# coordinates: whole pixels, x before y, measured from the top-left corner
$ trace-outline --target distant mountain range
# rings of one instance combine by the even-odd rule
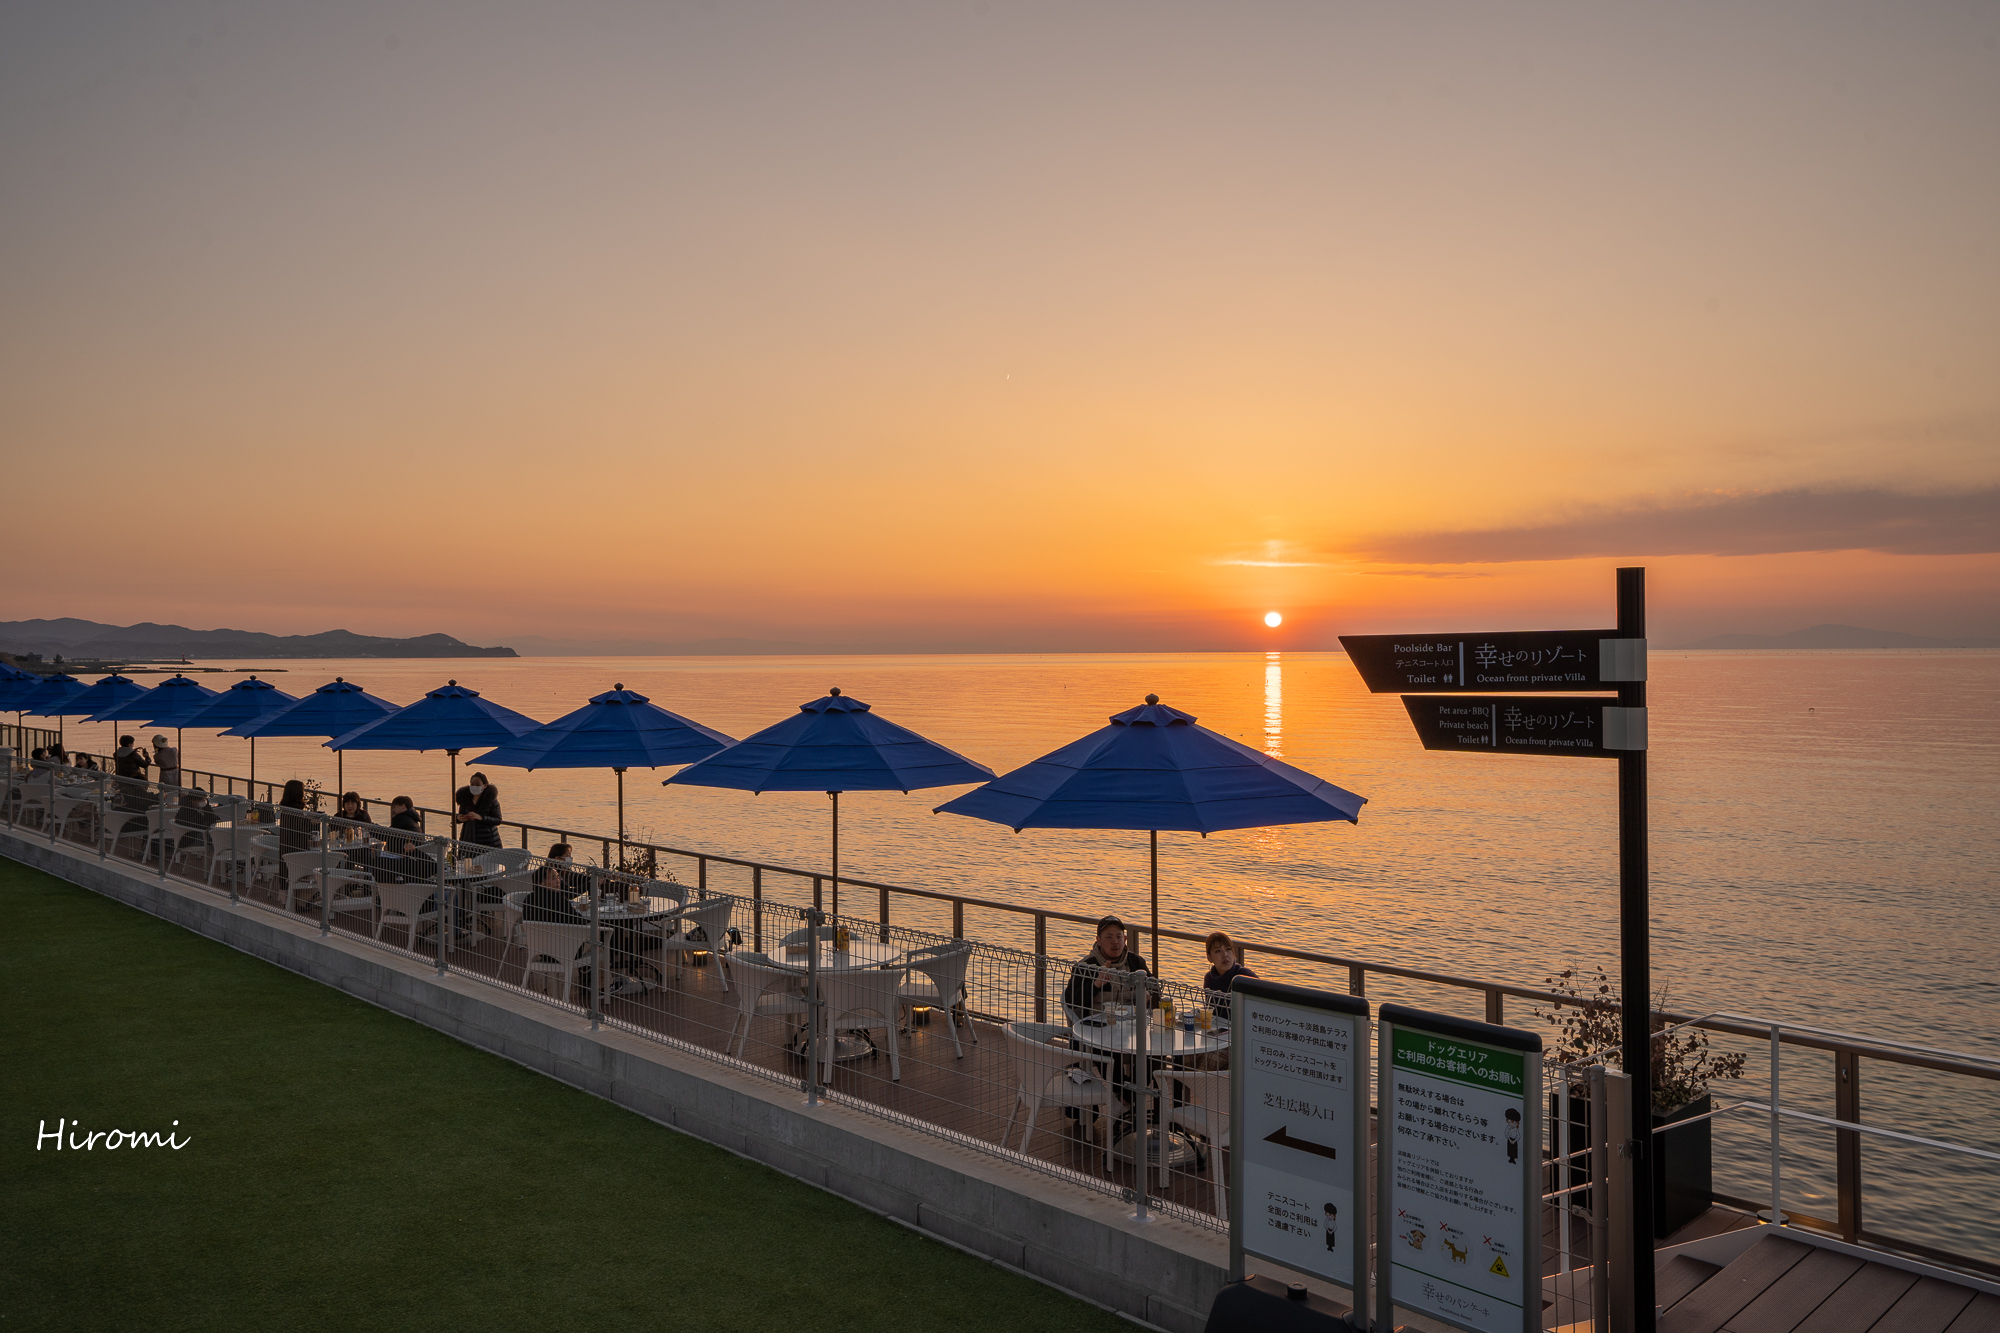
[[[476,647],[443,633],[406,638],[377,637],[336,630],[310,635],[281,636],[229,629],[196,630],[181,626],[146,623],[123,627],[72,618],[0,622],[0,651],[16,654],[62,655],[65,659],[114,661],[191,658],[410,658],[517,657],[512,647]]]
[[[1687,649],[1797,649],[1990,648],[2000,647],[2000,639],[1972,637],[1935,637],[1833,624],[1824,624],[1779,635],[1734,633],[1717,635],[1679,647]]]
[[[785,641],[744,638],[713,638],[680,642],[616,639],[559,639],[533,635],[515,637],[515,643],[521,656],[780,656],[803,655],[842,655],[862,650],[798,641]]]

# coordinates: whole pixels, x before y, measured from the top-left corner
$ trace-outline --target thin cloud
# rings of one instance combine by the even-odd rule
[[[1817,491],[1802,489],[1688,497],[1675,502],[1635,501],[1541,524],[1456,532],[1395,534],[1355,543],[1352,556],[1375,563],[1475,564],[1586,558],[1685,555],[1752,555],[1861,549],[1901,555],[1956,555],[2000,552],[2000,487],[1947,494],[1915,495],[1876,489]]]
[[[1279,540],[1270,540],[1261,544],[1255,555],[1244,555],[1217,559],[1213,563],[1224,566],[1260,568],[1322,568],[1328,565],[1328,561],[1316,557],[1316,553],[1301,550],[1294,544]]]

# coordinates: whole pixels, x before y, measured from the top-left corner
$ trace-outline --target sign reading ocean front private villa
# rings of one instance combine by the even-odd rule
[[[1229,1191],[1233,1276],[1243,1276],[1245,1256],[1262,1258],[1354,1288],[1362,1305],[1368,1284],[1365,1170],[1368,1152],[1369,1082],[1368,1004],[1364,999],[1243,977],[1236,980],[1233,1001],[1231,1161],[1235,1187]]]
[[[1541,1328],[1539,1037],[1517,1030],[1384,1004],[1379,1012],[1380,1068],[1377,1231],[1379,1318],[1388,1327],[1390,1302],[1478,1333],[1533,1333]]]

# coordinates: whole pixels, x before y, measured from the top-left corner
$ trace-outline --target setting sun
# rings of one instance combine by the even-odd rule
[[[1266,626],[1272,628],[1278,628],[1283,622],[1283,618],[1282,614],[1276,611],[1271,611],[1266,614],[1263,619]]]

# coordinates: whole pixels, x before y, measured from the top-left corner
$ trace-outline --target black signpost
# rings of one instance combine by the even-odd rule
[[[1630,1082],[1632,1120],[1627,1133],[1632,1150],[1630,1282],[1635,1330],[1655,1329],[1651,1180],[1650,973],[1644,568],[1617,570],[1617,627],[1599,630],[1341,636],[1343,646],[1372,693],[1400,693],[1425,749],[1508,754],[1607,757],[1618,759],[1622,1024],[1622,1066]],[[1616,697],[1577,698],[1616,689]]]

